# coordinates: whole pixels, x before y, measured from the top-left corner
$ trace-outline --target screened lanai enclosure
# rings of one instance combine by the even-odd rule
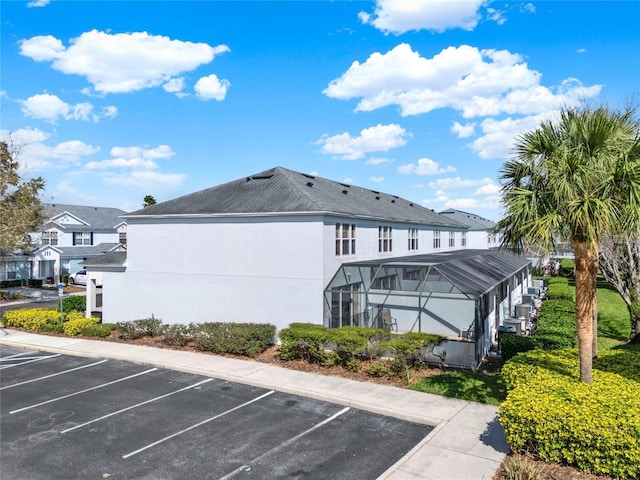
[[[343,264],[325,290],[325,326],[336,328],[347,325],[390,329],[394,332],[423,332],[437,334],[447,338],[436,353],[446,352],[446,364],[476,368],[496,341],[498,328],[503,320],[513,316],[515,305],[530,285],[531,264],[527,258],[499,250],[460,250],[456,251]]]

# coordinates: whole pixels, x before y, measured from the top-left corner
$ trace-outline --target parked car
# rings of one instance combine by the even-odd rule
[[[69,276],[68,283],[71,285],[86,285],[88,277],[87,270],[83,269],[79,271],[70,275]]]
[[[90,278],[85,267],[79,271],[70,275],[69,274],[68,283],[71,285],[87,285],[89,278],[94,279],[97,287],[102,287],[102,272],[93,272]]]

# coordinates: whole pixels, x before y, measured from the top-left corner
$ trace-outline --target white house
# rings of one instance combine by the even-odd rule
[[[105,253],[123,249],[126,244],[126,222],[120,217],[127,212],[114,208],[57,204],[43,204],[48,219],[39,232],[31,234],[32,240],[37,247],[32,255],[33,263],[32,277],[43,279],[55,277],[59,275],[74,273],[82,269],[81,262]]]
[[[45,280],[76,272],[82,268],[81,262],[101,255],[107,252],[123,249],[126,244],[126,223],[121,217],[126,211],[114,208],[44,203],[43,207],[47,220],[39,230],[30,234],[31,240],[35,247],[33,251],[9,254],[0,258],[0,280],[28,279],[32,278]]]
[[[468,227],[467,240],[468,248],[480,249],[495,248],[499,247],[499,238],[491,231],[497,224],[492,221],[475,214],[450,208],[439,213]]]
[[[396,196],[277,167],[263,172],[123,215],[127,222],[127,254],[124,272],[103,270],[103,322],[113,322],[138,319],[154,316],[168,323],[212,322],[269,322],[281,329],[293,322],[323,322],[327,315],[322,292],[343,263],[450,251],[465,248],[467,227],[420,205]]]

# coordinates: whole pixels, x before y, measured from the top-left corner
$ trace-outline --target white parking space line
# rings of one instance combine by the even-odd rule
[[[124,460],[173,438],[210,422],[258,401],[276,392],[274,391],[268,391],[268,392],[240,405],[214,416],[200,422],[187,428],[168,436],[132,452],[122,456]]]
[[[61,431],[60,433],[66,433],[105,419],[110,417],[124,412],[153,402],[170,396],[187,390],[195,388],[199,386],[213,380],[209,378],[192,385],[183,388],[148,400],[114,412],[92,420]]]
[[[53,358],[61,356],[61,354],[53,354],[55,355],[51,355],[34,357],[21,358],[20,360],[27,360],[20,363],[13,364],[9,365],[4,365],[0,367],[0,370],[2,370],[31,363],[39,361]]]
[[[345,407],[340,411],[316,425],[284,442],[261,455],[226,475],[220,478],[219,480],[228,480],[236,476],[237,474],[251,470],[251,464],[254,464],[258,462],[262,459],[292,444],[304,436],[325,425],[350,410],[350,407]]]
[[[23,352],[21,353],[15,354],[4,357],[0,357],[0,362],[13,359],[17,357],[20,357],[24,355],[30,354],[33,352]]]
[[[33,405],[19,409],[15,410],[9,412],[9,414],[13,414],[17,413],[38,407],[43,405],[51,403],[74,396],[78,395],[111,385],[124,381],[158,370],[158,368],[153,368],[148,370],[132,375],[113,381],[96,386],[80,391],[70,394],[52,399]]]
[[[100,364],[109,361],[105,359],[94,363],[70,369],[56,373],[25,381],[16,384],[10,385],[0,388],[0,391],[11,388],[42,380],[64,374],[79,370]]]

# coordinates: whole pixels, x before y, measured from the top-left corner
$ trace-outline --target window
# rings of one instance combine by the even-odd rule
[[[388,226],[379,226],[379,252],[392,252],[392,227]]]
[[[73,235],[73,245],[92,245],[92,233],[90,232],[74,232]]]
[[[384,290],[396,290],[396,275],[388,275],[390,276],[377,277],[372,281],[371,285],[371,289]]]
[[[336,241],[336,255],[354,255],[356,252],[356,224],[348,224],[336,223],[335,239]]]
[[[466,247],[467,243],[467,232],[465,231],[464,230],[461,234],[461,245],[462,247]]]
[[[418,250],[418,228],[409,228],[408,233],[408,250]]]
[[[440,244],[440,237],[441,233],[440,230],[434,230],[433,233],[433,248],[435,249],[439,249],[441,245]]]
[[[41,245],[58,245],[58,232],[56,231],[46,231],[42,233]]]
[[[449,231],[449,247],[455,247],[455,232],[451,231],[450,233]]]
[[[119,233],[119,243],[124,246],[126,246],[126,232],[124,233],[120,232],[122,233]]]

